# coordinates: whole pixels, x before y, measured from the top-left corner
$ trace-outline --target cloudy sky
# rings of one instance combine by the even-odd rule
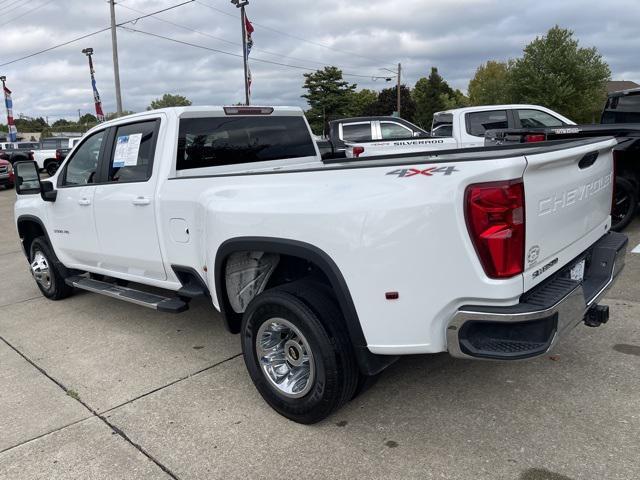
[[[327,65],[341,66],[347,79],[363,87],[379,90],[385,87],[385,79],[372,79],[401,62],[406,75],[403,81],[411,86],[434,65],[452,86],[465,90],[478,65],[489,59],[505,60],[519,55],[526,44],[556,24],[574,30],[582,45],[597,47],[611,67],[614,79],[640,81],[640,11],[637,0],[540,0],[533,2],[500,0],[252,0],[247,12],[255,27],[251,67],[254,80],[253,103],[304,106],[302,95],[303,73]],[[50,120],[94,111],[87,64],[81,48],[93,47],[97,81],[106,113],[115,110],[110,31],[106,31],[28,59],[12,61],[109,26],[109,7],[106,0],[0,0],[2,41],[0,51],[0,73],[7,76],[7,84],[14,92],[14,115],[48,116]],[[183,94],[199,105],[232,104],[243,99],[240,23],[237,10],[228,0],[199,0],[126,26],[139,31],[117,30],[124,109],[142,111],[152,100],[166,92]],[[118,23],[180,3],[185,0],[119,0],[115,8]],[[139,33],[143,31],[231,54],[198,48]],[[259,62],[255,60],[259,59],[287,66]]]

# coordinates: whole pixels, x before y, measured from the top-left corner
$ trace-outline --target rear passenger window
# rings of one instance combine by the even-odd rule
[[[366,123],[350,124],[343,124],[343,141],[355,141],[372,140],[371,122]]]
[[[518,110],[518,115],[523,128],[553,127],[563,126],[564,122],[557,118],[545,112],[537,110],[527,109],[522,110]]]
[[[157,120],[138,123],[125,125],[117,127],[110,163],[109,176],[109,182],[145,182],[151,177],[156,140]]]
[[[499,129],[504,129],[508,128],[507,113],[506,111],[485,111],[483,112],[478,112],[468,113],[466,117],[467,128],[467,132],[471,135],[480,137],[484,136],[486,130]]]
[[[302,117],[273,116],[247,117],[217,117],[181,119],[180,124],[176,169],[181,170],[259,162],[304,157],[315,156],[316,150],[308,128]]]

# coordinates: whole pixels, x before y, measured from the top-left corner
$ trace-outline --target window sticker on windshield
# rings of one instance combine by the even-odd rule
[[[142,137],[142,133],[137,133],[135,134],[118,136],[116,142],[116,147],[114,155],[113,166],[115,168],[119,168],[127,166],[136,166],[137,164],[139,151]]]

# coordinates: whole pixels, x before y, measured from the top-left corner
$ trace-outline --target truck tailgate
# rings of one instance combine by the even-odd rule
[[[556,150],[526,156],[527,166],[524,175],[526,214],[526,232],[524,290],[528,290],[562,268],[586,250],[609,230],[613,188],[613,148],[618,142],[614,139],[577,141],[574,146],[565,146]],[[581,270],[579,265],[573,273],[579,276]]]

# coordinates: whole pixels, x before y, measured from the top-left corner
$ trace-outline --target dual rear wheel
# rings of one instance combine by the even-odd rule
[[[328,287],[316,281],[301,280],[266,291],[255,298],[248,307],[243,317],[242,328],[242,347],[246,366],[254,384],[266,402],[280,414],[298,423],[311,424],[324,419],[354,397],[362,389],[370,384],[370,378],[360,373],[341,312]]]

